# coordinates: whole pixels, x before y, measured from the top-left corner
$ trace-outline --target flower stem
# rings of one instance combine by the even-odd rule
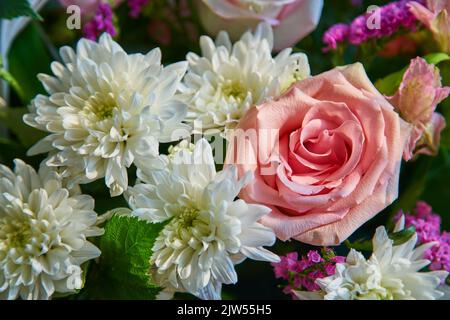
[[[25,94],[22,88],[19,84],[18,82],[12,75],[9,71],[4,68],[2,56],[0,56],[0,79],[2,79],[8,83],[13,89],[17,94],[22,101],[26,100],[25,99]]]

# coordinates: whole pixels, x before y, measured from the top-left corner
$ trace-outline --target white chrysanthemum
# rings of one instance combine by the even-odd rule
[[[146,55],[138,54],[129,55],[105,32],[97,43],[86,39],[79,40],[76,51],[64,46],[60,51],[64,64],[53,62],[51,66],[55,77],[41,74],[39,77],[50,96],[37,95],[30,107],[30,113],[23,118],[26,124],[51,133],[28,151],[32,154],[50,152],[46,165],[66,167],[72,178],[72,183],[88,183],[104,177],[113,197],[122,194],[128,185],[127,168],[143,159],[158,156],[158,142],[168,142],[189,134],[189,127],[181,123],[186,114],[186,106],[177,99],[177,92],[181,79],[186,71],[187,63],[181,62],[165,67],[161,66],[161,53],[158,47]]]
[[[433,300],[441,298],[444,293],[436,289],[447,279],[448,271],[418,272],[431,263],[424,258],[424,252],[437,243],[428,243],[415,248],[417,241],[417,234],[413,235],[406,243],[397,246],[393,246],[393,240],[389,239],[386,229],[381,225],[376,231],[373,241],[373,254],[368,260],[359,252],[352,249],[346,259],[345,263],[337,264],[335,275],[325,278],[316,280],[322,291],[321,297],[326,300],[352,300],[359,299],[382,300]],[[316,293],[298,292],[299,298],[314,299],[320,296]],[[397,226],[396,231],[403,229],[404,221],[404,216]]]
[[[203,299],[220,299],[221,285],[236,283],[238,278],[233,266],[248,258],[264,261],[277,262],[280,258],[262,247],[274,245],[275,239],[274,231],[256,222],[264,215],[270,212],[269,208],[258,205],[248,204],[241,200],[234,200],[246,181],[237,179],[237,171],[232,167],[216,174],[211,148],[205,140],[199,140],[192,152],[187,148],[180,148],[179,152],[167,158],[170,163],[165,170],[155,170],[151,172],[137,172],[142,182],[127,192],[134,215],[151,222],[161,222],[169,220],[154,244],[151,262],[154,266],[153,275],[162,286],[189,292]]]
[[[310,75],[310,70],[306,55],[302,53],[291,54],[292,49],[288,48],[279,53],[275,58],[272,57],[273,35],[271,27],[266,23],[260,23],[254,33],[247,31],[239,41],[232,45],[226,32],[219,33],[216,42],[206,36],[201,36],[200,43],[202,53],[201,57],[194,53],[188,53],[187,58],[189,64],[188,71],[184,79],[182,89],[184,101],[188,104],[188,113],[187,120],[193,127],[196,120],[202,125],[202,131],[210,129],[217,129],[221,131],[234,128],[245,113],[253,106],[261,103],[270,98],[280,96],[294,81],[306,78]]]
[[[60,175],[46,167],[42,167],[38,173],[31,167],[19,160],[15,160],[15,172],[0,164],[0,299],[49,299],[55,293],[66,294],[74,292],[82,286],[82,272],[80,268],[81,264],[100,255],[100,250],[85,238],[100,235],[104,231],[96,226],[97,215],[94,211],[94,201],[90,196],[78,194],[72,194],[62,185]]]

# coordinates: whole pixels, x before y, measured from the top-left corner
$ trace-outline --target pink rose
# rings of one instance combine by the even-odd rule
[[[197,0],[199,11],[200,20],[207,31],[211,34],[216,35],[222,30],[226,30],[234,40],[238,39],[244,32],[250,28],[254,28],[260,21],[265,21],[272,25],[274,30],[275,50],[279,51],[296,43],[315,29],[319,21],[323,6],[323,0]]]
[[[236,163],[240,176],[249,171],[254,172],[254,180],[239,194],[244,200],[269,206],[273,209],[270,214],[262,218],[262,224],[272,228],[281,240],[294,239],[314,245],[338,245],[360,226],[389,205],[397,198],[399,172],[403,150],[411,128],[394,110],[393,106],[377,91],[368,78],[362,65],[358,63],[337,68],[319,75],[297,82],[280,98],[252,108],[240,122],[227,154],[227,164]],[[238,135],[245,133],[246,137]]]

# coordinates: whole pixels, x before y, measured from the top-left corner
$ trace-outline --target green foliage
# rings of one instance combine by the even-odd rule
[[[34,11],[30,4],[28,0],[2,0],[0,3],[0,18],[7,19],[12,19],[21,16],[28,16],[34,19],[42,19],[38,13]]]
[[[88,277],[87,286],[81,296],[98,299],[136,299],[147,300],[154,299],[161,289],[153,283],[149,274],[150,266],[150,259],[152,252],[152,247],[157,236],[163,228],[165,224],[150,224],[146,222],[130,216],[128,209],[121,209],[105,224],[105,234],[100,238],[99,246],[102,252],[98,265],[92,265],[90,273]]]
[[[23,92],[22,96],[20,97],[22,105],[26,105],[38,94],[46,92],[36,77],[40,73],[50,73],[50,65],[52,60],[37,26],[31,23],[15,40],[9,52],[8,58],[9,64],[9,71],[14,78],[20,85],[21,89]]]
[[[0,109],[0,122],[5,126],[15,135],[16,135],[22,146],[29,147],[45,136],[45,133],[31,127],[24,123],[22,119],[24,114],[28,112],[27,108],[11,108],[9,107]]]

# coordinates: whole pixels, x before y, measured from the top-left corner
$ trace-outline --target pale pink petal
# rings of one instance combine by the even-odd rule
[[[450,87],[442,87],[439,71],[434,65],[429,64],[422,58],[419,57],[412,60],[410,65],[405,73],[401,84],[396,94],[388,99],[395,107],[403,119],[410,123],[413,127],[409,141],[404,151],[404,160],[410,160],[415,153],[416,145],[422,138],[424,133],[430,126],[435,127],[431,123],[433,116],[435,119],[434,125],[437,124],[436,118],[433,114],[438,104],[450,94]],[[436,146],[434,142],[439,142],[439,139],[431,138],[427,140],[434,141],[431,145]],[[434,134],[428,135],[434,136]]]

